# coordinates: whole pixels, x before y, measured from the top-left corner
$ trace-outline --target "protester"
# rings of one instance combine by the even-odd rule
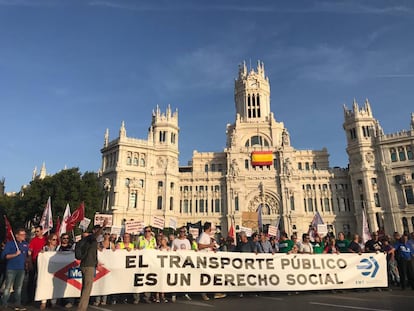
[[[321,240],[321,237],[318,235],[316,235],[313,242],[311,242],[314,254],[322,254],[325,247],[325,246]]]
[[[28,260],[30,260],[29,258],[30,252],[28,243],[25,241],[26,237],[25,229],[21,228],[15,232],[15,240],[7,242],[3,251],[1,257],[7,261],[6,266],[6,276],[5,287],[2,298],[2,309],[7,309],[11,290],[13,287],[14,295],[14,304],[15,302],[14,311],[25,311],[26,309],[21,302],[21,293]]]
[[[368,240],[365,244],[365,252],[371,253],[382,252],[382,243],[379,239],[379,236],[377,232],[372,232],[372,239]]]
[[[291,251],[294,244],[294,242],[293,241],[288,239],[288,236],[286,232],[282,232],[280,237],[279,244],[279,252],[282,253],[287,253]]]
[[[55,234],[50,234],[47,239],[47,241],[46,245],[42,248],[41,252],[51,252],[49,251],[55,252],[57,249],[58,240],[58,236]],[[42,310],[46,309],[47,304],[47,300],[42,300],[40,306],[40,310]],[[52,308],[56,307],[56,299],[51,299],[50,302],[51,302],[51,306]]]
[[[408,234],[404,233],[401,238],[399,243],[397,243],[395,247],[399,273],[400,275],[400,280],[401,290],[405,290],[407,283],[414,291],[414,279],[413,262],[414,250],[408,242]]]
[[[348,253],[354,253],[361,254],[363,251],[359,242],[360,238],[358,234],[354,234],[353,237],[352,241],[349,243],[348,248]]]
[[[343,232],[339,232],[338,234],[338,238],[336,241],[336,247],[339,251],[341,253],[346,253],[350,252],[348,250],[350,242],[346,239],[345,240],[345,236]]]
[[[272,246],[270,242],[264,233],[259,233],[258,236],[259,240],[256,244],[256,251],[259,253],[269,253],[274,254],[274,251]]]
[[[311,243],[310,242],[310,237],[308,233],[304,233],[302,236],[302,242],[300,242],[299,247],[299,253],[306,254],[313,254],[313,247]]]
[[[80,242],[84,243],[84,245],[86,252],[85,257],[81,259],[80,266],[82,273],[82,286],[80,299],[77,310],[80,311],[86,311],[88,307],[91,292],[95,273],[98,262],[97,254],[98,250],[98,245],[97,238],[105,227],[107,223],[107,219],[105,219],[103,223],[103,227],[96,225],[93,229],[91,233],[83,238]]]
[[[34,228],[35,232],[35,236],[31,240],[29,244],[29,248],[31,253],[31,266],[29,270],[28,283],[28,300],[33,302],[35,293],[37,280],[37,273],[38,269],[37,264],[37,257],[40,252],[46,244],[47,240],[43,233],[43,227],[39,225]]]
[[[211,237],[212,226],[210,222],[205,222],[203,227],[203,231],[199,237],[198,244],[198,250],[203,252],[207,252],[216,250],[216,243]],[[225,298],[227,294],[219,293],[215,293],[214,296],[215,299]],[[202,293],[201,295],[202,299],[206,301],[210,300],[206,293]]]

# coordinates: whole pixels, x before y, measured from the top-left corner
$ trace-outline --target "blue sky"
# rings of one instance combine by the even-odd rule
[[[367,0],[311,1],[167,0],[163,1],[103,0],[0,0],[0,177],[6,177],[6,191],[18,191],[22,185],[30,182],[33,168],[45,162],[49,174],[53,174],[65,167],[79,167],[81,171],[97,171],[102,163],[100,151],[106,127],[110,129],[110,139],[116,138],[121,122],[125,121],[128,136],[145,139],[151,119],[151,112],[158,104],[164,112],[168,104],[179,111],[180,138],[180,165],[186,165],[194,151],[222,151],[225,146],[225,124],[235,122],[233,88],[238,66],[243,60],[255,66],[258,59],[263,61],[271,83],[271,107],[277,121],[283,121],[291,134],[291,144],[298,149],[329,149],[331,166],[346,166],[345,135],[343,131],[343,105],[351,106],[354,98],[362,105],[366,97],[371,103],[374,115],[387,133],[409,128],[414,88],[414,3],[410,1]]]

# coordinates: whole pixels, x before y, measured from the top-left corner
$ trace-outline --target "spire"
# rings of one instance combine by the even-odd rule
[[[120,139],[122,137],[126,137],[126,132],[125,125],[124,121],[122,121],[121,126],[119,131],[119,135]]]
[[[39,179],[44,179],[47,175],[46,169],[45,162],[43,162],[42,167],[40,171]]]
[[[36,179],[37,175],[37,166],[35,166],[33,171],[32,174],[32,181],[34,181]]]
[[[371,116],[372,116],[372,113],[370,104],[368,99],[366,97],[365,104],[365,109],[368,115]]]
[[[104,139],[104,147],[107,147],[109,142],[109,129],[107,128],[105,132]]]

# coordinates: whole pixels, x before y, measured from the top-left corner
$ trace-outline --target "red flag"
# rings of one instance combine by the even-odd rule
[[[236,237],[236,233],[234,223],[234,219],[232,219],[231,224],[231,226],[228,233],[228,237],[231,237],[233,240],[232,244],[235,245],[237,244]]]
[[[5,214],[4,216],[6,231],[6,241],[10,241],[14,240],[13,235],[13,231],[9,221],[6,216]]]
[[[78,208],[78,209],[74,211],[72,215],[67,218],[66,223],[66,232],[72,231],[76,224],[77,223],[83,220],[84,218],[85,211],[84,202],[82,202]]]
[[[58,217],[56,221],[56,226],[55,233],[57,237],[58,245],[60,242],[60,236],[59,232],[60,230],[61,224],[59,216]]]

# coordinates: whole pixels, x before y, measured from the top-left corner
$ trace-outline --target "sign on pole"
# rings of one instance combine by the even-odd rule
[[[132,220],[134,221],[125,221],[125,232],[128,233],[132,234],[136,234],[140,233],[143,229],[144,228],[144,224],[143,221],[138,221]]]
[[[88,227],[91,222],[91,219],[85,217],[84,219],[83,217],[83,221],[82,219],[79,224],[79,228],[83,231],[86,231]]]
[[[94,219],[94,225],[100,225],[102,226],[105,219],[107,219],[107,227],[111,227],[112,226],[113,216],[108,214],[104,214],[96,213]]]
[[[152,226],[159,229],[164,229],[165,222],[165,218],[161,216],[153,216],[152,221]]]

